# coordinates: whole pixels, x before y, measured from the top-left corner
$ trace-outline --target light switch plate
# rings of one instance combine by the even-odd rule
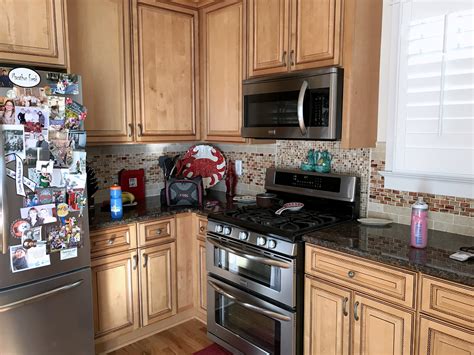
[[[237,176],[242,176],[243,173],[242,160],[235,160],[235,169]]]

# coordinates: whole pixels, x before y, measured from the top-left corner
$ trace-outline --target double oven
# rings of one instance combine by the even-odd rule
[[[298,254],[303,254],[302,244],[279,240],[242,229],[236,226],[209,219],[206,245],[208,280],[207,286],[208,334],[211,339],[237,354],[298,354],[301,347],[302,317],[301,306],[303,302],[297,300],[303,295],[297,293],[297,289],[302,290],[302,258],[297,258]]]

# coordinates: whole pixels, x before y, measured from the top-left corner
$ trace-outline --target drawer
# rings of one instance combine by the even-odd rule
[[[360,258],[314,246],[306,245],[306,250],[305,273],[315,276],[379,298],[388,301],[402,305],[407,307],[414,308],[415,304],[416,274],[412,272],[386,266]]]
[[[198,215],[197,218],[197,232],[198,236],[202,236],[205,237],[207,233],[207,226],[208,222],[207,218],[202,217]]]
[[[175,221],[174,216],[173,218],[169,218],[140,223],[138,225],[138,237],[139,247],[147,246],[152,245],[170,242],[175,238]]]
[[[421,311],[433,316],[438,317],[465,327],[474,328],[474,288],[444,281],[422,275],[421,284]]]
[[[91,257],[93,258],[125,251],[133,249],[137,247],[136,227],[134,223],[129,225],[125,225],[113,228],[94,231],[90,233],[91,247]]]

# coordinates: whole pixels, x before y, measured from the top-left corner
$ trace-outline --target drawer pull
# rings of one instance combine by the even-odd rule
[[[147,266],[148,260],[148,256],[145,252],[143,255],[144,260],[143,267],[144,268],[148,267]]]
[[[353,271],[349,271],[348,274],[349,279],[350,278],[354,278],[355,274],[355,272]]]
[[[347,307],[348,298],[346,296],[343,301],[343,305],[342,306],[343,310],[343,314],[344,316],[348,316]]]
[[[358,321],[359,319],[358,312],[357,314],[358,310],[359,302],[357,302],[359,301],[355,302],[354,307],[354,317],[355,321]]]
[[[114,239],[109,239],[107,242],[108,245],[113,245],[114,243]]]
[[[162,234],[162,229],[157,229],[155,233],[157,236],[158,234],[158,236]]]

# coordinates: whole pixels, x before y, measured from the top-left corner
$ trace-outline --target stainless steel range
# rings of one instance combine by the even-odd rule
[[[273,208],[263,208],[253,205],[244,205],[234,210],[209,215],[208,231],[206,245],[208,279],[207,292],[208,320],[208,334],[211,339],[237,354],[302,354],[303,312],[304,251],[301,237],[306,233],[358,217],[359,189],[358,178],[351,176],[311,173],[294,170],[278,169],[267,169],[265,187],[268,192],[275,192],[279,195]],[[303,202],[305,207],[298,211],[285,211],[280,215],[274,214],[283,202]]]

